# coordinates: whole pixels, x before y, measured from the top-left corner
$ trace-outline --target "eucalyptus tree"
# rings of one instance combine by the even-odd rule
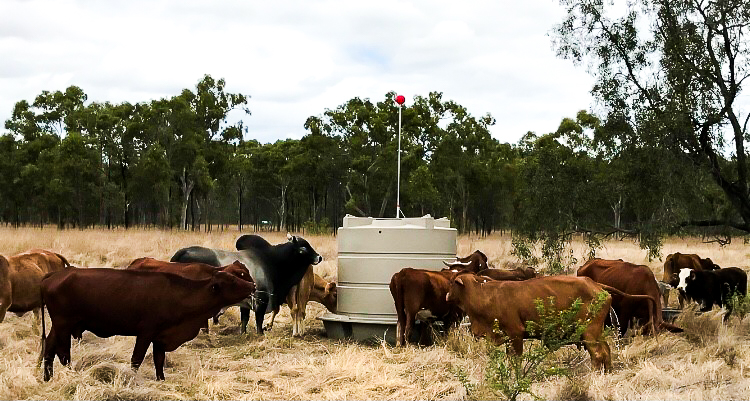
[[[629,129],[604,131],[601,139],[617,154],[651,154],[648,163],[666,159],[675,162],[684,170],[661,177],[660,184],[670,188],[707,182],[702,177],[710,177],[713,188],[706,187],[701,193],[722,191],[724,200],[716,212],[707,212],[704,200],[670,194],[662,199],[642,198],[639,207],[647,207],[648,203],[660,205],[659,213],[641,216],[647,236],[657,243],[660,235],[692,226],[730,228],[745,233],[750,232],[750,199],[746,145],[750,113],[741,100],[743,85],[750,74],[750,43],[747,39],[750,27],[750,2],[738,0],[704,1],[682,0],[639,0],[628,2],[623,7],[598,0],[561,0],[568,13],[562,23],[555,27],[555,43],[558,54],[577,63],[587,63],[596,80],[592,93],[600,100],[607,116],[617,116]],[[687,173],[696,178],[694,183],[684,182]],[[648,149],[638,153],[637,148]]]

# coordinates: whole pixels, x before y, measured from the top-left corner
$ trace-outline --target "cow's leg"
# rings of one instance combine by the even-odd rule
[[[275,321],[275,317],[279,314],[280,310],[280,307],[276,307],[272,312],[271,318],[269,322],[263,329],[265,331],[270,331],[272,328]]]
[[[510,350],[514,355],[518,356],[522,355],[523,351],[523,336],[519,334],[511,336],[510,337],[510,343],[511,347]]]
[[[6,295],[4,296],[0,296],[0,322],[3,322],[6,313],[12,302],[11,293],[11,285],[5,285],[0,287],[0,291]]]
[[[603,340],[598,340],[589,336],[584,335],[584,345],[588,352],[589,352],[593,368],[597,370],[604,369],[605,372],[610,372],[612,367],[611,364],[611,351],[607,342]]]
[[[64,330],[60,330],[57,332],[56,347],[56,353],[62,365],[67,366],[70,364],[71,358],[71,335],[69,331]]]
[[[264,316],[265,318],[265,313],[268,307],[269,299],[267,295],[261,294],[263,295],[258,296],[256,306],[255,315],[256,331],[259,335],[263,335],[264,330],[263,326]]]
[[[213,324],[215,325],[219,323],[219,317],[220,317],[225,313],[228,308],[228,306],[222,308],[221,309],[213,318]]]
[[[144,336],[137,336],[136,341],[131,359],[131,368],[136,372],[144,360],[146,353],[151,341]]]
[[[34,323],[32,328],[32,332],[35,334],[42,334],[40,333],[41,323],[41,308],[35,308],[33,311],[34,319]]]
[[[206,323],[201,327],[201,331],[204,333],[209,333],[209,320],[206,320]]]
[[[411,313],[413,311],[407,310],[405,314],[406,319],[405,324],[404,331],[403,344],[406,345],[410,340],[413,327],[415,321],[415,317],[416,313]]]
[[[402,307],[399,307],[399,303],[396,303],[397,307],[397,319],[396,346],[401,346],[405,345],[404,335],[405,333],[406,314]]]
[[[242,334],[246,333],[246,329],[250,318],[250,309],[246,307],[240,307],[241,321],[241,334]],[[262,335],[262,330],[261,333]]]
[[[56,331],[54,326],[53,326],[45,340],[45,346],[43,358],[44,360],[44,381],[49,381],[53,374],[53,369],[54,357],[56,353],[56,347],[57,343],[56,338]]]
[[[165,380],[164,371],[163,371],[165,359],[165,348],[163,344],[159,342],[153,342],[153,357],[156,375],[156,380]]]

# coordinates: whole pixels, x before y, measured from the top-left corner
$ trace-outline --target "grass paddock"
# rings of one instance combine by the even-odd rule
[[[462,399],[495,398],[483,384],[488,344],[472,336],[466,328],[455,330],[429,347],[392,347],[384,343],[371,345],[326,338],[322,323],[317,318],[325,312],[322,306],[312,302],[307,309],[306,336],[292,339],[289,309],[284,307],[271,332],[263,336],[239,334],[239,311],[232,307],[212,329],[167,355],[164,382],[155,381],[151,351],[138,372],[132,372],[129,364],[135,337],[98,338],[87,331],[80,342],[73,339],[71,368],[64,368],[55,359],[55,373],[51,382],[43,383],[41,369],[37,364],[41,341],[31,313],[18,317],[9,313],[0,325],[0,399],[428,399]],[[684,312],[676,323],[687,330],[682,334],[662,334],[657,337],[634,336],[623,339],[609,338],[613,353],[614,373],[592,372],[587,352],[566,346],[552,356],[555,364],[568,366],[574,373],[573,379],[559,378],[533,385],[537,395],[549,399],[746,399],[750,388],[750,316],[723,324],[721,312],[716,310],[699,316]],[[192,244],[233,250],[238,230],[206,233],[156,230],[58,230],[53,227],[14,229],[0,226],[0,255],[9,256],[34,248],[50,249],[65,256],[74,266],[122,268],[136,258],[148,256],[167,261],[176,250]],[[664,244],[663,255],[674,252],[697,253],[722,266],[736,266],[747,270],[750,247],[735,242],[723,248],[694,239],[670,239]],[[494,268],[514,264],[509,237],[494,235],[486,238],[459,236],[458,255],[465,255],[478,248],[487,254]],[[648,265],[661,279],[662,261],[647,261],[646,252],[630,241],[608,241],[596,256]],[[334,281],[337,273],[337,244],[334,236],[304,236],[325,260],[314,269],[323,277]],[[582,265],[587,250],[581,241],[573,241],[574,255]],[[272,243],[286,242],[285,233],[259,233]],[[463,374],[471,385],[469,392],[457,378]]]

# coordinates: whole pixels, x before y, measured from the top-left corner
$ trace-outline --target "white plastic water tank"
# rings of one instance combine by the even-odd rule
[[[332,338],[352,337],[358,341],[374,337],[394,341],[397,318],[393,299],[389,289],[390,278],[404,267],[438,270],[444,267],[442,262],[455,260],[457,231],[450,227],[450,222],[447,218],[435,219],[428,215],[420,218],[363,218],[347,215],[343,221],[343,226],[338,231],[338,253],[337,314],[328,313],[322,317],[328,336]]]

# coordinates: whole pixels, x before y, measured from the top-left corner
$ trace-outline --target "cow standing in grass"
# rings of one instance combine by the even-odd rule
[[[266,313],[271,313],[283,304],[292,287],[298,284],[311,266],[321,262],[322,258],[307,241],[302,238],[288,234],[288,242],[276,245],[271,245],[260,237],[252,239],[250,244],[244,244],[249,248],[239,251],[227,251],[196,246],[180,249],[171,258],[171,262],[199,262],[218,267],[231,263],[237,259],[248,268],[257,287],[256,296],[240,305],[241,313],[241,332],[245,333],[251,309],[255,311],[256,332],[262,336],[264,330],[263,321]]]
[[[40,284],[45,274],[72,267],[62,255],[42,249],[33,249],[6,259],[0,255],[0,323],[8,311],[20,316],[29,311],[33,311],[37,324],[39,321],[39,314],[41,303]],[[38,324],[33,327],[38,327]]]

